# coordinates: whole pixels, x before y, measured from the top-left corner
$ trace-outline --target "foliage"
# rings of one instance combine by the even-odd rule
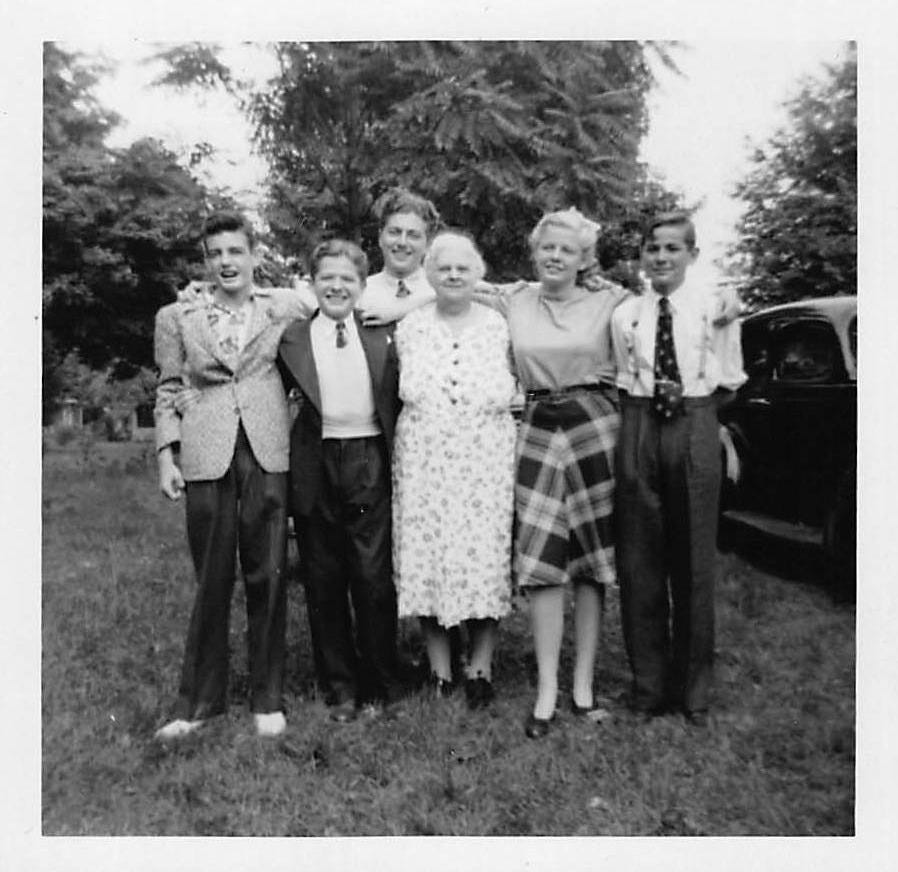
[[[735,191],[748,204],[738,227],[740,238],[730,253],[735,262],[730,270],[739,275],[743,299],[753,308],[789,300],[856,292],[857,172],[857,62],[854,44],[848,44],[843,62],[828,66],[822,79],[806,81],[796,97],[787,102],[788,124],[753,152],[751,170]]]
[[[229,714],[210,722],[196,738],[166,752],[153,745],[152,732],[165,721],[174,695],[195,586],[183,531],[183,509],[157,494],[154,474],[122,452],[141,447],[98,443],[80,471],[60,464],[79,463],[78,457],[48,451],[44,464],[42,592],[42,822],[44,835],[310,835],[578,835],[848,835],[854,832],[855,609],[834,607],[821,583],[822,567],[810,560],[799,581],[790,576],[800,562],[794,552],[755,546],[750,553],[768,560],[761,568],[732,553],[723,557],[717,597],[717,666],[715,708],[710,728],[695,732],[677,715],[642,724],[622,703],[629,681],[616,596],[609,596],[595,688],[610,699],[611,720],[600,726],[572,717],[565,706],[544,743],[525,739],[522,725],[534,698],[532,642],[526,609],[520,608],[500,624],[495,676],[498,696],[491,711],[468,713],[462,693],[440,701],[421,693],[395,706],[394,718],[336,728],[311,690],[312,658],[302,588],[291,570],[288,617],[287,734],[270,743],[254,737],[246,700],[245,619],[242,584],[236,590],[231,630],[232,682]],[[562,682],[570,675],[573,627],[568,624],[562,658]],[[406,651],[421,643],[415,621],[405,621],[402,632]]]
[[[642,181],[636,150],[646,127],[645,95],[653,80],[646,56],[651,50],[672,67],[668,47],[660,43],[616,42],[437,42],[281,43],[274,46],[281,70],[274,80],[255,90],[241,90],[224,67],[216,67],[214,46],[182,46],[163,57],[169,64],[166,84],[208,84],[214,78],[241,98],[256,127],[256,144],[272,165],[266,216],[285,254],[301,255],[320,234],[350,236],[373,250],[378,227],[372,206],[388,187],[400,183],[433,199],[447,223],[467,228],[478,239],[498,277],[518,275],[528,267],[526,235],[544,209],[575,205],[605,224],[623,220]]]
[[[73,352],[90,369],[108,371],[113,379],[130,378],[152,364],[152,321],[158,308],[174,298],[174,289],[200,274],[197,232],[205,210],[223,199],[206,191],[162,144],[145,138],[120,151],[106,147],[103,138],[117,119],[98,105],[90,93],[99,72],[52,43],[44,45],[43,291],[44,337],[44,404],[47,408],[66,386],[60,366]]]

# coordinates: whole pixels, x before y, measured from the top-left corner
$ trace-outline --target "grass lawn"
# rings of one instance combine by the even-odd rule
[[[854,834],[855,686],[855,608],[834,605],[818,584],[812,560],[797,576],[787,558],[760,566],[737,553],[723,554],[718,600],[716,712],[706,731],[689,727],[676,715],[641,724],[622,705],[628,681],[616,596],[610,597],[595,689],[613,700],[613,720],[598,727],[561,713],[556,728],[540,743],[525,738],[522,725],[532,702],[534,670],[526,611],[522,605],[501,627],[495,681],[499,696],[491,711],[468,713],[462,695],[444,701],[412,696],[381,721],[334,726],[315,695],[301,584],[291,584],[288,635],[288,731],[281,740],[257,739],[245,702],[246,674],[242,591],[235,598],[232,626],[232,707],[178,747],[164,749],[152,741],[152,733],[166,718],[176,687],[193,586],[184,530],[183,509],[162,499],[144,455],[50,452],[44,457],[42,646],[42,818],[44,835],[831,835]],[[417,628],[411,622],[402,629],[404,647],[418,646]],[[566,647],[562,681],[569,675],[570,651]]]

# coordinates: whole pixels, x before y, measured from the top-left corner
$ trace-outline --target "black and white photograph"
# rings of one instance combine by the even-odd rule
[[[123,10],[15,24],[28,45],[8,47],[4,120],[33,125],[7,152],[15,249],[24,253],[5,354],[8,414],[24,433],[5,447],[9,477],[3,516],[11,564],[8,646],[9,835],[2,865],[14,869],[350,868],[362,863],[503,869],[686,868],[698,860],[745,868],[882,868],[892,844],[894,682],[890,431],[891,305],[870,255],[885,243],[884,188],[888,55],[874,21],[824,14],[807,26],[808,3],[758,5],[782,24],[716,9],[705,28],[631,8],[616,20],[572,3],[549,8],[463,3],[426,21],[424,8],[400,2],[403,23],[391,29],[381,10],[343,2],[327,8],[240,9],[247,31],[186,6],[183,22]],[[863,350],[858,349],[858,278],[865,284]]]

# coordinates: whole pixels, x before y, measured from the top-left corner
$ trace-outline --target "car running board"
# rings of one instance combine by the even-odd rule
[[[777,519],[761,513],[734,509],[725,511],[722,515],[727,519],[757,529],[769,535],[795,542],[819,547],[823,545],[823,533],[822,528]]]

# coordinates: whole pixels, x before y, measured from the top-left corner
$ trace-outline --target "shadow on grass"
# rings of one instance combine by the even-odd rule
[[[744,524],[723,518],[719,530],[718,544],[721,551],[733,553],[756,569],[776,577],[826,591],[825,559],[821,549],[812,545],[788,541]]]

